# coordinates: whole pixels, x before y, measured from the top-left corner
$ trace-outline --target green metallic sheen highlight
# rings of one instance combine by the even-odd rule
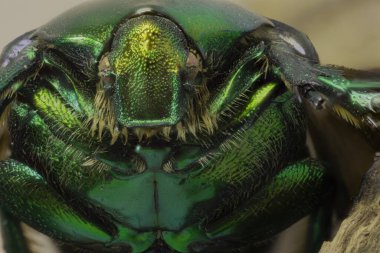
[[[258,187],[260,183],[263,183],[261,176],[268,177],[275,174],[277,170],[282,167],[284,162],[289,160],[297,154],[295,151],[287,157],[283,156],[292,148],[296,151],[296,147],[288,145],[288,140],[292,139],[294,143],[298,143],[302,141],[305,136],[305,131],[303,127],[305,124],[302,114],[302,110],[293,96],[288,92],[273,100],[270,104],[260,115],[251,127],[245,127],[236,131],[228,139],[221,143],[220,148],[223,152],[216,152],[212,157],[214,158],[204,167],[206,168],[198,177],[212,181],[223,182],[231,184],[237,184],[251,178],[256,181],[249,183]]]
[[[25,160],[24,153],[25,152],[41,165],[47,173],[63,187],[67,188],[73,191],[79,192],[92,187],[98,183],[103,181],[109,168],[104,164],[95,163],[91,164],[91,169],[86,165],[93,155],[103,151],[98,146],[96,151],[89,151],[88,148],[93,148],[91,142],[85,139],[88,142],[81,141],[85,138],[75,135],[61,127],[57,127],[57,123],[46,121],[27,105],[20,105],[16,105],[11,113],[10,118],[15,125],[11,127],[12,132],[17,132],[19,126],[24,126],[22,132],[12,135],[12,139],[15,144],[25,143],[23,150],[15,149],[12,155],[21,160]]]
[[[359,90],[364,89],[375,89],[380,88],[380,82],[371,81],[357,80],[354,79],[352,80],[347,79],[341,76],[335,76],[331,77],[319,76],[318,79],[324,83],[334,88],[343,92],[347,92],[350,90],[355,89]]]
[[[54,94],[46,88],[42,88],[34,94],[34,102],[36,106],[43,114],[56,122],[56,123],[61,124],[71,129],[77,129],[83,126],[81,122],[71,109],[67,108],[65,104]]]
[[[50,80],[49,84],[60,91],[60,93],[54,91],[46,88],[41,88],[37,90],[32,99],[34,107],[38,109],[45,122],[38,125],[45,127],[46,122],[50,127],[49,131],[63,139],[72,145],[81,146],[82,148],[86,145],[89,146],[93,146],[94,141],[88,128],[88,124],[86,124],[84,115],[80,115],[82,111],[79,107],[77,111],[74,109],[77,104],[75,98],[77,97],[74,91],[65,89],[62,85],[64,85],[58,80]],[[19,112],[25,109],[25,106],[15,106],[14,110]],[[67,103],[69,102],[74,100],[73,104]],[[67,134],[71,137],[67,139]]]
[[[8,160],[0,162],[1,172],[1,184],[0,191],[1,197],[6,203],[7,210],[17,217],[23,217],[23,221],[45,233],[58,239],[69,241],[80,241],[84,243],[109,242],[112,238],[107,234],[92,224],[84,220],[69,206],[63,201],[62,197],[58,195],[37,172],[25,165],[13,160]]]
[[[152,230],[156,229],[165,230],[180,230],[184,225],[195,204],[208,200],[215,196],[215,188],[212,184],[208,184],[203,180],[195,180],[189,181],[185,179],[189,176],[187,174],[170,174],[163,171],[162,166],[173,150],[163,147],[152,147],[136,146],[136,153],[145,161],[146,169],[143,173],[132,175],[115,173],[112,179],[95,187],[87,193],[90,201],[102,206],[116,217],[122,224],[128,224],[128,227],[140,230]],[[128,191],[128,195],[112,193],[122,193]]]
[[[263,55],[264,51],[264,47],[261,43],[259,46],[253,47],[247,50],[242,58],[236,65],[231,72],[231,74],[227,78],[224,85],[218,92],[215,97],[211,101],[209,106],[211,114],[217,114],[226,108],[230,104],[250,88],[264,75],[257,67],[256,63]]]
[[[57,78],[52,77],[48,77],[47,80],[55,89],[61,96],[67,100],[67,101],[76,112],[81,112],[81,106],[78,100],[79,100],[78,96],[72,88],[72,86],[67,85],[63,85],[66,84]]]
[[[175,24],[165,18],[152,16],[142,16],[130,20],[120,27],[113,44],[109,58],[112,70],[116,76],[115,102],[118,121],[125,126],[130,127],[135,127],[173,125],[179,121],[183,116],[186,103],[183,84],[183,80],[181,80],[181,73],[185,68],[188,51],[185,37]]]
[[[379,93],[373,92],[368,92],[352,91],[350,92],[350,96],[351,102],[355,105],[357,105],[364,108],[371,108],[371,103],[373,99],[379,96]]]
[[[85,113],[87,117],[92,117],[94,112],[93,97],[94,93],[89,86],[84,83],[76,77],[73,73],[74,70],[72,68],[68,63],[60,58],[55,52],[50,52],[44,55],[43,60],[44,66],[48,66],[53,69],[47,74],[41,76],[41,83],[47,82],[49,86],[52,86],[61,96],[73,109],[79,113]]]
[[[206,233],[196,226],[192,226],[185,229],[179,232],[163,232],[163,238],[166,243],[173,249],[179,252],[183,253],[187,253],[191,252],[188,246],[195,242],[207,242],[210,240],[206,235]]]
[[[16,91],[20,89],[22,87],[23,83],[22,81],[19,81],[15,82],[15,83],[11,85],[11,89],[14,91]]]
[[[92,38],[104,45],[108,43],[112,36],[112,32],[120,23],[139,12],[142,9],[152,9],[176,21],[179,25],[187,34],[191,38],[197,43],[203,56],[210,52],[219,56],[224,54],[232,47],[236,40],[244,34],[265,25],[273,25],[269,19],[254,14],[244,9],[223,1],[209,0],[210,1],[192,0],[183,1],[181,0],[163,0],[159,1],[145,0],[118,0],[108,1],[97,0],[87,2],[63,14],[36,31],[36,34],[47,34],[53,44],[59,43],[62,38],[80,36]],[[101,55],[93,55],[96,60]],[[101,15],[98,13],[101,9]]]
[[[355,80],[351,80],[349,85],[347,86],[351,89],[359,89],[357,90],[364,89],[376,89],[380,88],[380,82],[369,81]]]
[[[259,107],[261,105],[265,102],[278,85],[277,83],[271,83],[264,85],[257,90],[251,97],[248,103],[243,112],[238,116],[239,120],[243,119],[244,118],[250,117],[252,113],[254,113]]]
[[[288,166],[275,176],[271,182],[260,190],[252,199],[243,204],[243,208],[232,213],[230,217],[227,217],[209,225],[204,229],[198,226],[191,226],[179,232],[163,232],[163,237],[166,243],[176,250],[182,253],[194,252],[188,246],[197,243],[209,243],[216,240],[225,238],[227,240],[245,240],[252,241],[253,239],[262,240],[275,230],[280,230],[285,227],[293,221],[286,221],[285,217],[291,217],[295,219],[306,214],[320,204],[324,197],[324,190],[328,183],[325,168],[315,161],[308,159]],[[298,209],[297,206],[302,206],[304,209]],[[276,223],[271,222],[275,219]],[[304,194],[296,194],[302,192]]]
[[[201,210],[208,210],[208,214],[216,207],[215,202],[221,197],[217,194],[230,184],[235,187],[243,182],[248,182],[253,174],[259,180],[251,184],[263,187],[269,178],[273,177],[284,162],[283,158],[290,162],[293,154],[288,154],[281,149],[280,143],[285,143],[290,139],[294,145],[303,140],[304,130],[299,112],[298,104],[288,93],[274,99],[274,102],[251,128],[248,136],[253,135],[247,140],[253,142],[249,147],[249,152],[256,155],[260,154],[262,160],[253,161],[249,166],[256,166],[261,163],[265,164],[264,154],[269,160],[276,160],[275,167],[263,174],[254,174],[255,168],[249,173],[244,174],[236,181],[231,181],[226,184],[207,175],[208,166],[202,171],[196,169],[184,174],[171,174],[163,171],[162,166],[174,151],[165,146],[143,145],[136,146],[134,152],[142,158],[148,166],[144,173],[130,176],[109,169],[102,173],[93,165],[89,167],[83,166],[86,156],[83,152],[69,147],[53,136],[45,122],[33,111],[22,105],[16,105],[11,119],[16,125],[24,126],[22,131],[27,137],[20,136],[15,139],[15,143],[33,143],[33,145],[24,145],[23,150],[41,162],[51,167],[50,177],[59,179],[61,187],[68,189],[83,197],[83,201],[99,207],[103,210],[112,215],[118,229],[117,237],[105,245],[112,246],[128,244],[138,253],[146,250],[154,241],[157,235],[151,230],[162,229],[163,240],[172,247],[183,252],[190,252],[188,248],[192,242],[206,242],[205,234],[194,219]],[[228,170],[233,170],[229,163],[224,164],[216,162],[215,174]],[[188,157],[178,154],[179,164],[189,164]],[[269,129],[281,137],[262,134],[263,129]],[[248,160],[243,153],[236,153],[236,161]],[[266,148],[272,147],[277,153],[265,153],[272,149],[256,149],[261,146]],[[198,151],[194,148],[194,154],[190,155],[190,160],[197,156]],[[295,134],[293,125],[301,126]],[[273,120],[277,120],[281,126],[277,128]],[[295,148],[288,147],[293,153],[297,153]],[[259,136],[266,136],[270,139],[260,139]],[[256,167],[258,173],[262,173],[260,167]],[[16,128],[12,132],[21,133]],[[137,229],[147,231],[137,233]],[[19,157],[20,153],[16,151],[15,155]],[[120,194],[124,192],[129,194]]]
[[[253,83],[257,81],[262,75],[262,74],[258,72],[249,79],[249,82],[246,83],[248,85],[245,87],[235,87],[236,83],[241,84],[245,82],[240,81],[236,82],[237,76],[242,73],[235,73],[235,74],[228,83],[227,87],[221,91],[218,95],[214,100],[210,107],[212,113],[216,114],[217,113],[221,111],[219,110],[225,109],[227,105],[231,103],[237,97],[243,92],[245,91],[244,88],[248,88]],[[233,89],[241,88],[238,90],[233,90]],[[239,71],[242,69],[238,70]]]
[[[257,194],[255,199],[246,203],[245,207],[228,217],[223,219],[207,228],[207,235],[211,238],[227,237],[231,235],[236,239],[250,238],[252,240],[258,240],[266,238],[268,231],[279,230],[298,219],[298,217],[305,215],[316,207],[320,205],[320,201],[323,199],[324,191],[329,183],[327,179],[325,169],[317,162],[308,159],[304,161],[291,165],[286,168],[273,178],[269,185],[263,189]],[[283,222],[286,216],[287,222]],[[302,209],[298,208],[300,206],[304,207]],[[277,223],[277,227],[272,225]]]
[[[0,89],[3,90],[13,83],[17,81],[15,78],[21,75],[25,72],[37,62],[38,58],[36,53],[36,49],[33,44],[28,47],[23,49],[14,59],[10,59],[6,66],[4,65],[0,66]]]
[[[292,35],[293,29],[219,0],[93,0],[67,12],[46,25],[14,41],[16,47],[25,39],[28,44],[14,58],[12,44],[6,50],[6,61],[0,69],[0,90],[9,109],[9,128],[13,145],[11,158],[0,162],[0,190],[1,208],[10,212],[15,221],[22,221],[53,238],[74,247],[73,251],[150,253],[175,251],[181,253],[206,252],[257,252],[245,249],[253,244],[269,240],[292,223],[318,208],[328,193],[327,172],[322,165],[309,159],[305,146],[306,130],[306,117],[302,106],[291,92],[284,91],[286,84],[303,86],[302,78],[318,76],[325,72],[309,73],[315,70],[303,62],[318,65],[314,54],[300,56],[280,37]],[[339,87],[354,94],[355,81],[339,84],[344,78],[321,77],[320,82],[329,82],[324,87]],[[314,50],[296,33],[294,38],[306,52]],[[356,94],[353,98],[362,106],[366,97]],[[5,229],[18,232],[12,224]],[[375,105],[380,101],[372,97],[371,102]],[[92,136],[99,129],[97,138]],[[186,131],[197,133],[190,136]]]
[[[84,46],[87,48],[91,49],[91,53],[94,55],[99,55],[103,52],[104,44],[96,39],[89,37],[88,37],[80,35],[76,36],[64,37],[57,42],[57,45],[64,47],[73,46],[71,45],[80,46]],[[103,37],[102,35],[101,38]]]
[[[25,54],[28,60],[30,61],[34,60],[37,56],[37,49],[33,47],[30,47],[25,49]]]
[[[80,196],[82,192],[93,187],[104,181],[105,165],[101,166],[103,171],[100,171],[96,163],[90,165],[91,168],[86,167],[89,165],[83,165],[88,158],[86,154],[82,151],[66,145],[65,143],[53,137],[46,125],[38,115],[30,116],[34,114],[24,106],[17,106],[13,117],[17,117],[21,121],[26,119],[30,120],[29,126],[26,130],[27,138],[21,140],[35,144],[25,148],[29,154],[36,157],[39,162],[51,168],[49,170],[50,178],[54,178],[60,181],[61,186],[76,192]],[[119,224],[117,237],[105,240],[98,238],[93,243],[103,242],[105,246],[117,246],[122,244],[126,244],[137,250],[135,252],[141,252],[145,250],[153,243],[155,236],[151,233],[138,233]],[[79,234],[75,230],[80,230],[82,225],[80,223],[76,224],[67,224],[72,227],[73,231],[66,234],[49,233],[54,238],[58,238],[64,241],[75,241],[75,237]],[[64,206],[64,199],[60,198],[61,204],[51,202],[52,206],[58,208],[67,208]],[[35,171],[27,170],[37,177],[41,177]],[[83,238],[77,237],[77,239],[83,243],[87,243]],[[58,223],[61,220],[57,217],[56,219]],[[16,216],[24,216],[24,214],[20,214]],[[14,142],[18,142],[17,137]],[[20,156],[17,152],[15,156]],[[64,215],[65,210],[61,210]],[[74,214],[68,214],[69,217]],[[114,194],[107,196],[108,198]],[[85,226],[82,230],[86,230]],[[90,234],[90,230],[86,233]],[[42,192],[46,191],[41,189]]]
[[[317,78],[319,79],[319,80],[335,89],[342,91],[340,92],[345,92],[348,90],[350,82],[346,79],[336,78],[332,78],[321,76]]]
[[[356,79],[348,79],[342,76],[333,76],[331,77],[319,77],[319,80],[326,84],[331,88],[330,92],[334,92],[338,91],[343,93],[345,97],[340,99],[339,104],[345,108],[348,112],[345,113],[345,115],[353,115],[350,117],[363,117],[363,115],[368,115],[368,113],[377,112],[379,111],[379,105],[376,101],[380,95],[374,91],[380,88],[380,82]],[[353,124],[357,127],[362,126],[356,118],[353,120],[348,121],[351,123],[358,122]],[[367,119],[363,119],[363,121],[368,121],[368,117]],[[374,122],[371,119],[370,122]],[[349,117],[345,117],[348,119]]]

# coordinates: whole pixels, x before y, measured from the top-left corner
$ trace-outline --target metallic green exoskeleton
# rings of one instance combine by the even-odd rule
[[[8,222],[3,228],[8,253],[27,253],[18,224],[23,222],[63,244],[67,252],[172,253],[198,252],[209,253],[251,252],[299,219],[318,209],[328,196],[331,189],[326,169],[321,163],[310,158],[305,145],[307,125],[304,103],[310,101],[317,108],[331,111],[364,132],[373,133],[378,129],[380,107],[379,78],[367,73],[320,65],[315,50],[305,35],[286,25],[246,11],[236,6],[219,1],[183,0],[94,0],[71,10],[45,25],[18,38],[5,48],[0,59],[1,122],[8,124],[12,142],[12,156],[0,164],[0,196],[3,215]]]

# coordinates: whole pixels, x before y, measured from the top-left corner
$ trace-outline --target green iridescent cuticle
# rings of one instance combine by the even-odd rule
[[[185,102],[180,70],[184,70],[188,53],[185,36],[182,33],[171,21],[153,16],[142,16],[128,21],[120,28],[113,45],[109,58],[112,70],[116,76],[116,101],[115,103],[119,121],[124,125],[131,127],[138,126],[172,125],[178,122],[183,115]]]
[[[269,239],[301,217],[317,208],[323,200],[325,172],[321,165],[310,162],[305,149],[306,123],[304,111],[291,92],[285,92],[285,75],[273,77],[277,53],[296,56],[285,48],[276,49],[278,42],[269,37],[277,28],[276,22],[221,1],[183,0],[94,0],[72,10],[21,38],[27,38],[34,43],[4,69],[0,67],[0,90],[9,102],[9,127],[13,145],[11,158],[0,163],[0,192],[3,208],[7,208],[15,219],[26,223],[77,251],[138,253],[162,251],[195,252],[251,252],[246,246]],[[282,32],[294,32],[281,25]]]
[[[370,81],[356,80],[352,80],[346,79],[340,76],[338,77],[331,77],[319,76],[318,79],[324,83],[330,86],[343,92],[346,92],[351,89],[359,89],[357,90],[364,89],[369,89],[374,88],[372,89],[379,88],[380,86],[380,82]]]
[[[83,36],[78,35],[78,36],[63,37],[60,41],[59,39],[59,43],[62,46],[66,44],[73,44],[78,45],[89,46],[92,50],[93,55],[100,55],[103,50],[104,45],[102,43],[95,39],[89,37]]]
[[[279,86],[275,83],[271,83],[264,85],[261,87],[253,94],[248,103],[242,114],[237,118],[242,119],[248,116],[252,113],[254,113],[257,109],[268,97],[275,88]]]
[[[34,94],[34,99],[35,105],[48,117],[58,123],[62,124],[71,129],[80,128],[82,124],[77,117],[73,112],[73,111],[66,107],[66,105],[55,95],[47,89],[42,88]]]
[[[217,94],[212,100],[210,104],[210,113],[217,114],[226,109],[235,99],[239,99],[240,95],[245,93],[251,87],[258,83],[258,81],[264,74],[257,65],[260,59],[263,55],[263,45],[260,44],[259,46],[251,48],[246,52],[242,58],[233,69],[230,75],[225,82],[223,86]]]

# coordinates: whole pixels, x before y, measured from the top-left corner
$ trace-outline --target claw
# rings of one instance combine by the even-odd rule
[[[370,116],[367,116],[366,119],[367,122],[372,129],[379,129],[380,127],[380,122],[375,120],[375,119]]]
[[[379,113],[380,113],[380,95],[376,96],[371,99],[371,108],[372,108],[374,112]]]
[[[374,162],[379,161],[380,159],[380,152],[376,152],[374,156]]]
[[[109,144],[114,145],[118,139],[120,135],[120,132],[118,128],[116,126],[111,133],[112,139],[111,138],[111,143]]]
[[[309,99],[308,97],[308,99],[314,107],[315,109],[319,110],[323,109],[323,106],[325,102],[325,100],[320,93],[311,91],[312,92],[308,92]]]

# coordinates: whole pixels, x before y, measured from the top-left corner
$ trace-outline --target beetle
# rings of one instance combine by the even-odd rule
[[[305,145],[307,126],[306,102],[317,109],[329,111],[370,137],[377,136],[380,106],[380,78],[375,74],[319,64],[318,55],[306,35],[287,25],[247,11],[229,3],[217,1],[143,0],[94,0],[63,14],[44,26],[20,36],[5,48],[0,58],[1,123],[8,123],[12,144],[12,156],[0,164],[0,196],[3,215],[8,222],[4,230],[12,245],[7,247],[8,252],[26,252],[17,224],[21,221],[63,244],[66,251],[147,253],[170,252],[253,252],[295,221],[316,210],[328,199],[331,188],[329,174],[323,163],[310,157]]]

